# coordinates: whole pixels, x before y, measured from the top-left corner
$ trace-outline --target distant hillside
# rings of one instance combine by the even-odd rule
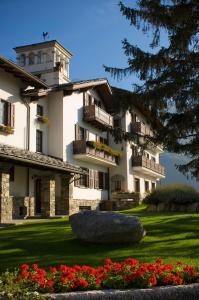
[[[187,158],[181,155],[177,155],[173,153],[169,153],[165,152],[160,157],[160,163],[164,166],[166,167],[166,177],[165,179],[160,181],[160,184],[180,183],[188,184],[191,185],[198,190],[199,190],[199,182],[198,182],[195,180],[187,179],[186,176],[185,176],[176,169],[175,164],[181,164],[186,163],[187,159]]]

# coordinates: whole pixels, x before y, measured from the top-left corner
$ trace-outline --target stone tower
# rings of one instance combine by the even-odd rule
[[[21,46],[14,48],[17,54],[17,63],[27,71],[37,76],[51,86],[56,85],[67,83],[70,81],[69,70],[69,64],[72,54],[57,41],[56,40],[46,41],[39,43],[28,45]]]

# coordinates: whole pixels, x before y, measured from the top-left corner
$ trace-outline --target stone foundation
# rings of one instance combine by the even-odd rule
[[[85,209],[97,210],[100,209],[100,203],[103,201],[96,199],[98,200],[87,200],[77,199],[73,199],[70,201],[69,208],[69,215],[71,215],[80,211],[80,207],[82,210],[85,206]]]
[[[13,219],[18,219],[22,218],[23,219],[27,217],[33,217],[35,214],[35,204],[34,197],[13,197]]]

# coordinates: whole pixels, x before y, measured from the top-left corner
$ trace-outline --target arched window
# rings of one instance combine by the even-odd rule
[[[30,53],[29,56],[29,65],[33,65],[35,62],[34,63],[35,57],[34,53]]]
[[[40,50],[37,54],[37,63],[40,64],[41,64],[42,60],[42,53]]]
[[[26,58],[25,54],[22,54],[20,57],[20,64],[21,66],[25,66],[26,62]]]

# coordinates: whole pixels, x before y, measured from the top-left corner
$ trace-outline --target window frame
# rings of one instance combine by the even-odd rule
[[[43,152],[43,131],[42,131],[38,129],[36,131],[36,152],[41,153]]]

